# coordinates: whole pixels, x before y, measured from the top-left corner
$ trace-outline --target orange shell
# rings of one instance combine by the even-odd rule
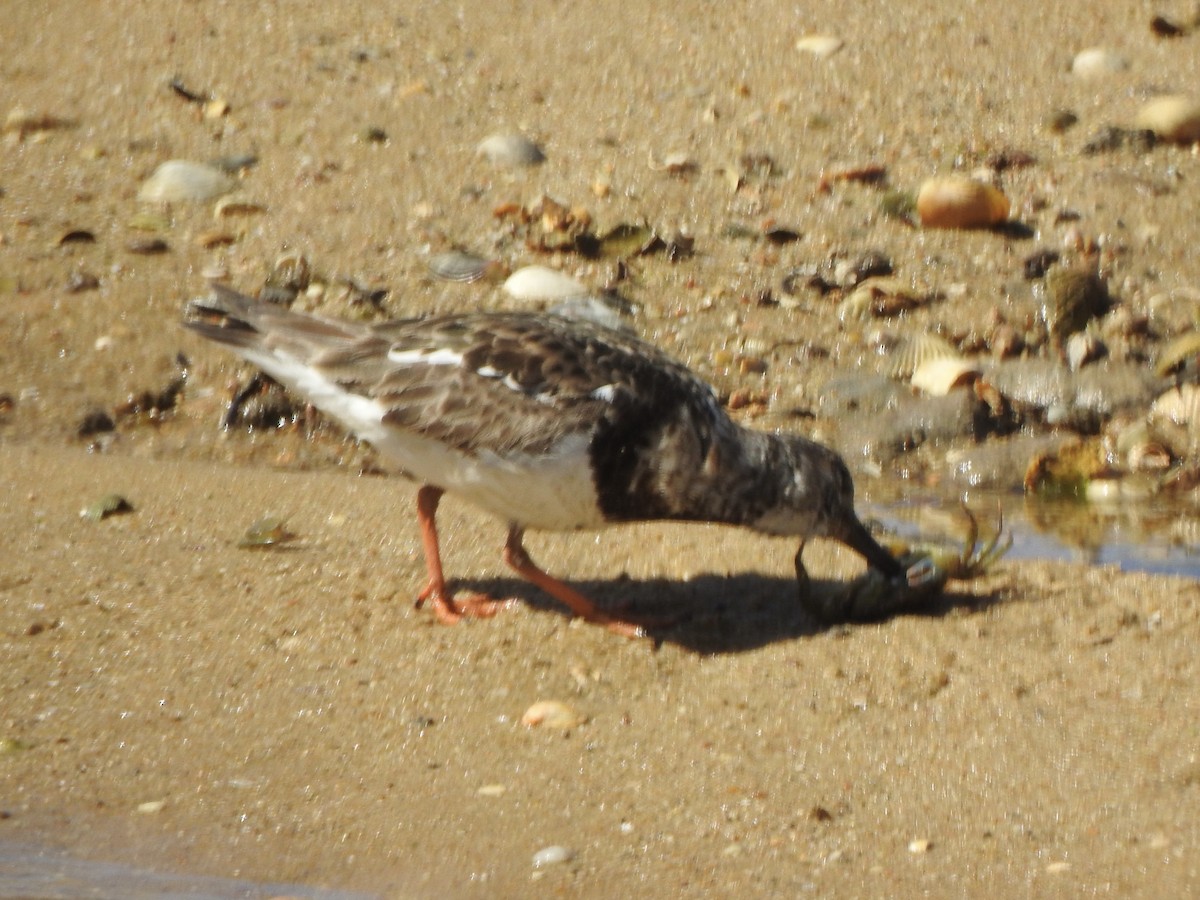
[[[922,185],[917,198],[917,212],[923,226],[933,228],[984,228],[1006,221],[1010,210],[1009,200],[1002,192],[988,184],[960,175],[950,175],[929,179]]]

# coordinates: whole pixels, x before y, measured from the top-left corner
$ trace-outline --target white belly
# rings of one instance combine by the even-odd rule
[[[375,448],[418,481],[444,488],[505,521],[541,530],[561,531],[604,527],[606,523],[600,513],[588,459],[586,435],[578,434],[565,439],[549,454],[541,456],[498,455],[487,453],[469,457],[440,443],[383,424],[384,408],[377,400],[349,392],[313,368],[286,355],[242,349],[241,354]]]
[[[439,486],[506,521],[541,530],[561,531],[598,528],[607,524],[600,513],[588,462],[586,435],[576,435],[562,441],[549,456],[501,456],[489,453],[468,457],[441,444],[406,432],[387,430],[383,436],[372,442],[380,451],[419,481]]]

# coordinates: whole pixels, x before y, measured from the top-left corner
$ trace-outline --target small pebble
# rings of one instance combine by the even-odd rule
[[[908,845],[908,851],[913,854],[927,854],[932,847],[932,840],[922,838],[911,840]]]
[[[1079,52],[1072,61],[1071,72],[1075,76],[1083,78],[1095,78],[1122,72],[1129,68],[1129,62],[1119,55],[1101,47],[1092,47]]]

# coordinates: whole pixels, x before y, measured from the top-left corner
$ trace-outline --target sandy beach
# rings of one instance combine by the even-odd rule
[[[329,424],[222,430],[219,421],[250,368],[179,327],[181,306],[215,275],[247,293],[261,288],[282,255],[303,255],[326,290],[296,301],[328,315],[404,315],[521,305],[491,282],[456,284],[429,275],[430,254],[462,246],[507,265],[552,264],[597,287],[617,280],[637,331],[697,369],[756,426],[834,435],[819,411],[822,390],[863,339],[829,304],[781,290],[789,270],[876,249],[947,299],[910,313],[911,327],[964,333],[998,308],[1014,323],[1033,315],[1021,261],[1037,248],[1091,240],[1123,305],[1196,323],[1196,155],[1187,145],[1089,155],[1079,149],[1099,127],[1128,124],[1146,98],[1200,85],[1200,33],[1163,39],[1149,28],[1153,11],[1188,21],[1188,4],[1109,3],[1099,10],[1040,3],[753,3],[738,9],[692,0],[666,7],[541,1],[507,5],[220,2],[61,2],[11,5],[0,41],[6,125],[0,176],[0,428],[0,612],[0,838],[153,869],[402,897],[1013,896],[1184,897],[1200,891],[1200,583],[1063,562],[1010,560],[914,613],[868,624],[818,626],[797,606],[792,543],[716,526],[642,525],[583,535],[530,535],[530,553],[602,603],[687,614],[649,639],[629,641],[575,620],[503,567],[504,525],[447,497],[440,520],[449,572],[463,584],[519,600],[495,619],[444,627],[412,603],[425,578],[411,485]],[[1018,230],[931,232],[882,215],[878,188],[828,174],[879,165],[897,188],[1019,151],[1036,161],[1003,173]],[[587,211],[601,229],[634,221],[694,243],[692,256],[616,262],[529,251],[498,212],[548,196]],[[162,161],[256,158],[236,175],[242,209],[218,214],[211,203],[145,205],[137,191]],[[937,495],[937,478],[899,479],[852,460],[864,506]],[[480,140],[502,131],[527,134],[547,155],[536,168],[498,168],[476,153]],[[819,590],[863,571],[854,555],[818,541],[805,554]],[[1127,68],[1091,79],[1069,73],[1074,54],[1097,45],[1121,55]],[[279,516],[296,539],[264,550],[238,547],[248,526]],[[571,728],[524,727],[522,713],[545,699],[567,704],[578,718]],[[96,521],[79,513],[109,493],[125,497],[133,510]],[[798,38],[833,33],[845,44],[828,58],[796,49]],[[1056,111],[1073,110],[1080,124],[1064,133],[1045,126]],[[81,423],[99,409],[116,427],[81,436]],[[187,371],[163,410],[138,397],[159,394]],[[535,866],[535,854],[558,846],[560,861]]]

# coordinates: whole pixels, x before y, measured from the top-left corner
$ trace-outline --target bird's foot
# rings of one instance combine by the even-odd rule
[[[419,609],[427,602],[431,604],[434,615],[441,624],[454,625],[464,618],[492,618],[504,609],[512,605],[514,601],[510,599],[497,600],[486,594],[478,593],[467,593],[460,596],[454,596],[447,591],[444,585],[438,586],[431,583],[418,596],[415,605]]]

